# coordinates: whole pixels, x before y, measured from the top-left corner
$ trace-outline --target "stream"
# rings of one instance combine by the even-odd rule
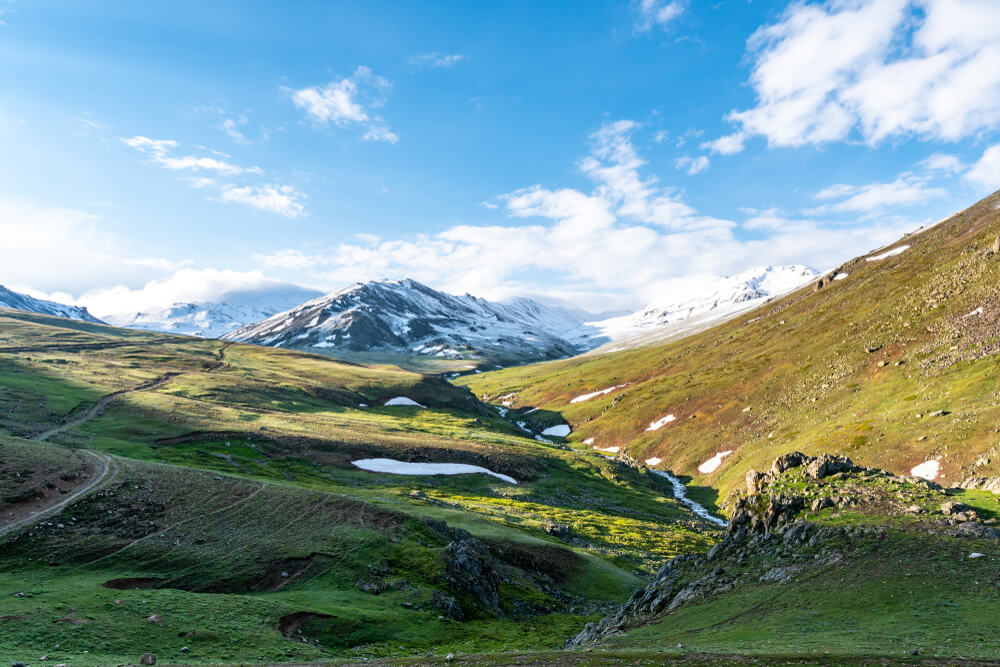
[[[673,488],[674,497],[692,510],[697,515],[711,522],[723,527],[727,525],[725,520],[713,515],[703,506],[697,502],[687,497],[687,491],[685,485],[677,478],[668,472],[652,469],[649,470],[651,472],[669,480]]]

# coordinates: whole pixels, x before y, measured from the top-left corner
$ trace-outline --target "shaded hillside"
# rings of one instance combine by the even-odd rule
[[[487,402],[502,397],[519,415],[537,407],[563,415],[574,430],[572,441],[593,440],[593,447],[621,447],[640,460],[696,478],[696,484],[716,487],[724,494],[739,485],[747,468],[763,466],[779,452],[796,448],[810,453],[844,452],[860,462],[902,473],[930,460],[936,461],[939,481],[956,484],[967,476],[1000,473],[996,427],[1000,415],[995,354],[1000,348],[1000,301],[996,288],[1000,274],[1000,196],[994,195],[941,223],[847,263],[815,283],[714,328],[668,344],[612,354],[595,355],[465,377],[459,380]],[[607,389],[607,393],[583,400],[578,397]]]
[[[294,351],[133,331],[13,311],[0,312],[0,591],[0,660],[19,663],[46,652],[55,664],[134,663],[142,651],[157,653],[161,662],[206,663],[407,655],[446,650],[554,649],[578,628],[620,602],[667,557],[710,548],[721,533],[672,497],[670,483],[638,467],[530,438],[488,409],[463,388],[390,366],[366,367]],[[483,474],[407,475],[366,472],[353,462],[374,457],[406,463],[475,465],[515,479],[516,484]]]

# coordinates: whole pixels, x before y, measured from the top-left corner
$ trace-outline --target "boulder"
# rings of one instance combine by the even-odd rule
[[[156,665],[156,656],[151,653],[145,653],[140,656],[139,661],[139,665]]]
[[[822,479],[835,473],[852,471],[856,469],[853,463],[849,458],[842,456],[834,456],[826,454],[811,460],[806,470],[807,475],[815,479]]]
[[[956,514],[969,511],[971,508],[967,505],[954,501],[946,501],[941,505],[940,510],[942,514],[949,515]]]
[[[777,457],[772,464],[771,471],[771,475],[778,475],[787,470],[801,466],[808,460],[808,457],[800,452],[790,452]]]

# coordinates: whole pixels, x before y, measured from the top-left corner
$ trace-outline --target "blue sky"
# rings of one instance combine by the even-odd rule
[[[0,0],[0,235],[0,283],[108,312],[286,281],[327,290],[375,277],[412,277],[442,289],[498,298],[524,294],[560,299],[595,310],[639,306],[710,275],[727,275],[756,265],[802,263],[822,270],[964,208],[1000,185],[1000,5],[990,0],[844,0],[802,3],[645,0],[609,2],[195,2],[145,3]]]

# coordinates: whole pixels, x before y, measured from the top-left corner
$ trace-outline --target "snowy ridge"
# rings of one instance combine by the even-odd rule
[[[320,294],[320,292],[304,288],[283,287],[228,292],[211,302],[197,302],[175,303],[169,306],[151,308],[140,312],[102,314],[108,322],[116,326],[212,338],[218,338],[231,331],[266,318]]]
[[[482,358],[505,364],[571,356],[591,347],[568,339],[565,333],[580,329],[583,318],[571,310],[547,306],[522,297],[509,303],[496,303],[470,295],[456,296],[434,290],[413,280],[381,280],[355,284],[337,292],[307,302],[257,323],[239,329],[225,336],[229,340],[300,349],[354,351],[380,350],[451,359]]]
[[[90,314],[85,307],[70,306],[47,300],[39,299],[12,291],[0,285],[0,308],[7,308],[66,318],[77,320],[103,324],[103,322]]]
[[[601,336],[613,341],[618,341],[653,330],[673,327],[687,321],[712,321],[754,308],[768,299],[785,294],[811,281],[817,274],[806,266],[800,265],[774,267],[770,266],[753,268],[738,274],[710,283],[693,293],[670,295],[661,300],[648,305],[638,312],[625,316],[587,323],[598,330]]]

